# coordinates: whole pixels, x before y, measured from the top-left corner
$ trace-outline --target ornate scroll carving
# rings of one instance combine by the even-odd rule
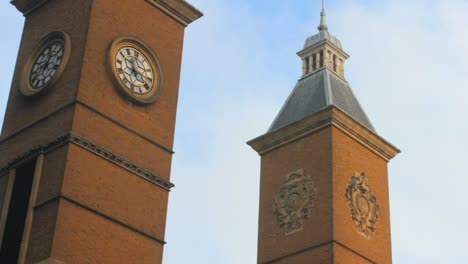
[[[368,238],[375,232],[376,226],[381,214],[380,209],[375,196],[369,187],[365,173],[356,173],[351,179],[345,195],[349,207],[351,212],[352,219],[355,223],[357,227],[357,231]]]
[[[284,229],[287,235],[299,231],[303,229],[304,220],[308,219],[310,215],[310,211],[314,204],[317,192],[313,181],[312,181],[310,176],[304,174],[304,170],[300,169],[287,175],[287,180],[275,197],[273,208],[273,214],[279,226]]]

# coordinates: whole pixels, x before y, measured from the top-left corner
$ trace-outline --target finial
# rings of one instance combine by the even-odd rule
[[[322,0],[322,5],[321,16],[321,20],[320,24],[318,28],[319,31],[328,31],[328,28],[326,20],[325,6],[324,2],[326,1],[324,0]]]

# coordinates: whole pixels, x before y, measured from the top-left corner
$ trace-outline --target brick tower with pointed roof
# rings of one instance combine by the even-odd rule
[[[389,197],[387,163],[399,153],[398,149],[379,136],[358,101],[345,78],[344,65],[349,56],[343,49],[339,40],[328,32],[325,11],[322,7],[319,32],[306,40],[304,49],[298,53],[303,62],[303,74],[266,134],[247,142],[261,157],[261,172],[258,247],[258,263],[286,263],[290,264],[311,263],[375,263],[384,264],[392,262],[391,248]]]

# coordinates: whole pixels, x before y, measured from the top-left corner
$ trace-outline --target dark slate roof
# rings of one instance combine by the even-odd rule
[[[330,70],[325,68],[299,80],[294,89],[276,118],[267,132],[272,132],[312,115],[332,105],[342,110],[364,126],[376,133],[374,128],[352,91],[348,83],[340,78]]]
[[[304,46],[304,49],[314,46],[326,40],[330,42],[338,48],[342,50],[342,46],[340,41],[334,36],[327,31],[325,30],[321,30],[320,32],[306,39]]]

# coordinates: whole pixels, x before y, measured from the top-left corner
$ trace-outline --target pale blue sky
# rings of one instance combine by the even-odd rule
[[[189,0],[205,13],[204,17],[190,26],[187,31],[184,53],[172,179],[176,185],[170,197],[164,264],[210,263],[237,264],[256,263],[256,250],[259,168],[259,157],[244,142],[265,132],[301,74],[301,62],[295,53],[300,50],[306,37],[315,34],[319,18],[320,1],[304,0]],[[402,149],[402,153],[389,164],[390,179],[392,238],[394,263],[468,263],[465,238],[468,234],[468,209],[467,198],[468,174],[466,166],[468,159],[468,108],[466,102],[468,94],[468,0],[334,0],[327,4],[330,31],[340,39],[344,48],[351,56],[346,65],[346,77],[380,135]],[[22,28],[22,16],[5,0],[0,5],[0,21],[3,26],[0,47],[3,52],[0,68],[0,122],[2,122]]]

